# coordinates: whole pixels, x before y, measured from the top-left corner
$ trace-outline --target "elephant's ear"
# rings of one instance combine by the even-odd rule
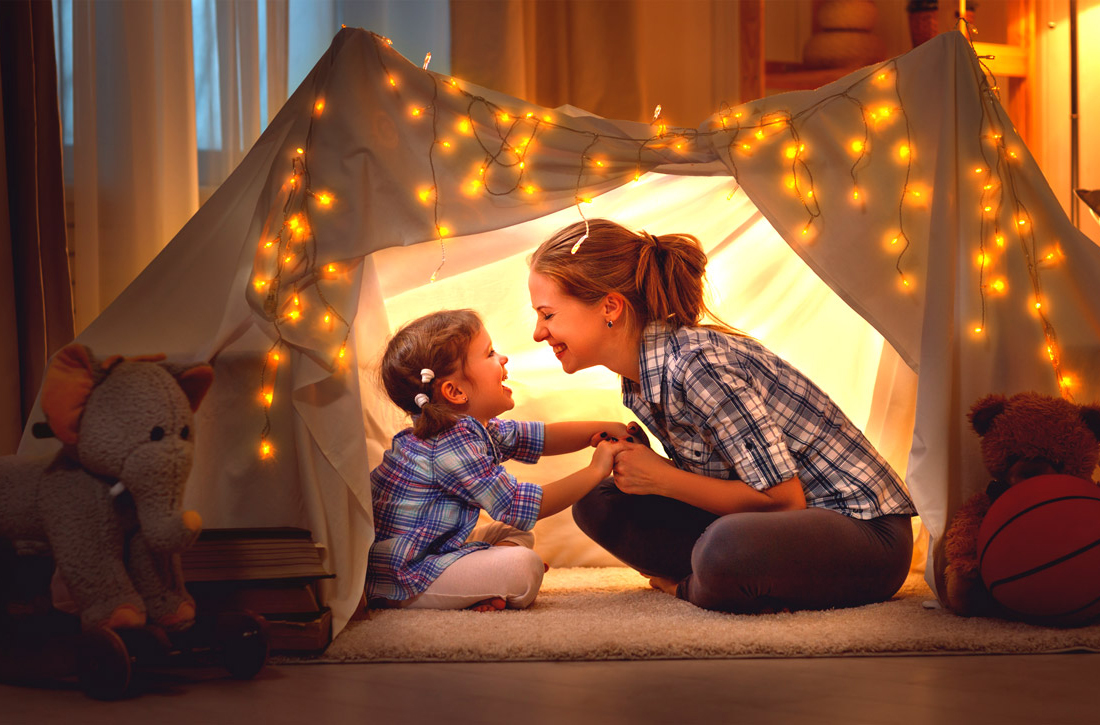
[[[175,378],[189,400],[192,411],[196,411],[213,381],[213,368],[205,363],[187,368],[180,372],[174,372]]]
[[[79,436],[79,425],[87,400],[95,385],[95,375],[90,351],[83,345],[74,342],[57,353],[50,363],[45,374],[41,400],[41,407],[55,436],[65,444],[75,444]]]

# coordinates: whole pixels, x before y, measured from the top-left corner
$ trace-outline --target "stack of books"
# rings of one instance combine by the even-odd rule
[[[297,528],[233,528],[204,530],[195,544],[181,555],[184,580],[200,614],[233,611],[249,611],[266,619],[270,650],[277,653],[314,654],[322,652],[331,641],[331,611],[320,603],[318,581],[335,576],[324,569],[320,547],[312,540],[310,531]]]

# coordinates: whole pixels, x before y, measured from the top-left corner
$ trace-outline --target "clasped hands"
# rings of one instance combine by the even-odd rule
[[[609,472],[617,488],[625,493],[639,495],[661,493],[661,483],[666,480],[671,463],[651,449],[646,434],[638,423],[633,422],[619,430],[610,430],[594,436],[591,441],[591,446],[597,446],[602,442],[611,440],[619,443],[610,464]]]

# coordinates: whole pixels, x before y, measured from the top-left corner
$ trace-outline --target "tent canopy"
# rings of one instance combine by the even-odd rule
[[[900,437],[905,476],[921,516],[937,541],[954,507],[986,482],[965,412],[984,393],[1029,390],[1093,401],[1100,339],[1100,252],[1071,225],[1016,132],[961,33],[946,33],[906,54],[813,91],[789,93],[719,110],[696,129],[601,119],[571,108],[546,109],[413,66],[376,34],[345,28],[232,175],[128,289],[77,338],[101,354],[162,351],[182,360],[212,360],[216,382],[200,413],[197,459],[187,498],[211,526],[301,525],[312,530],[337,578],[327,593],[339,631],[359,600],[372,536],[369,473],[399,422],[371,382],[371,368],[392,326],[421,311],[463,303],[484,311],[491,334],[505,328],[520,347],[533,313],[515,298],[525,290],[524,257],[553,229],[596,213],[651,232],[694,232],[712,256],[708,275],[723,314],[795,361],[837,398],[878,443]],[[593,370],[569,378],[536,359],[529,335],[523,355],[513,355],[512,370],[529,369],[528,383],[548,416],[577,419],[590,412],[584,386],[614,390],[614,381]],[[859,394],[832,387],[814,372],[822,359],[847,369],[832,385],[863,388]],[[21,452],[47,451],[52,443],[24,436]],[[768,307],[771,317],[753,319],[753,306]]]

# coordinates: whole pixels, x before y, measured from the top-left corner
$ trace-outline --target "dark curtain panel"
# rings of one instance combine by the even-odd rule
[[[0,86],[4,105],[0,126],[0,290],[0,455],[14,452],[41,383],[43,371],[49,356],[74,337],[74,321],[67,249],[61,136],[51,3],[34,0],[0,0]]]

